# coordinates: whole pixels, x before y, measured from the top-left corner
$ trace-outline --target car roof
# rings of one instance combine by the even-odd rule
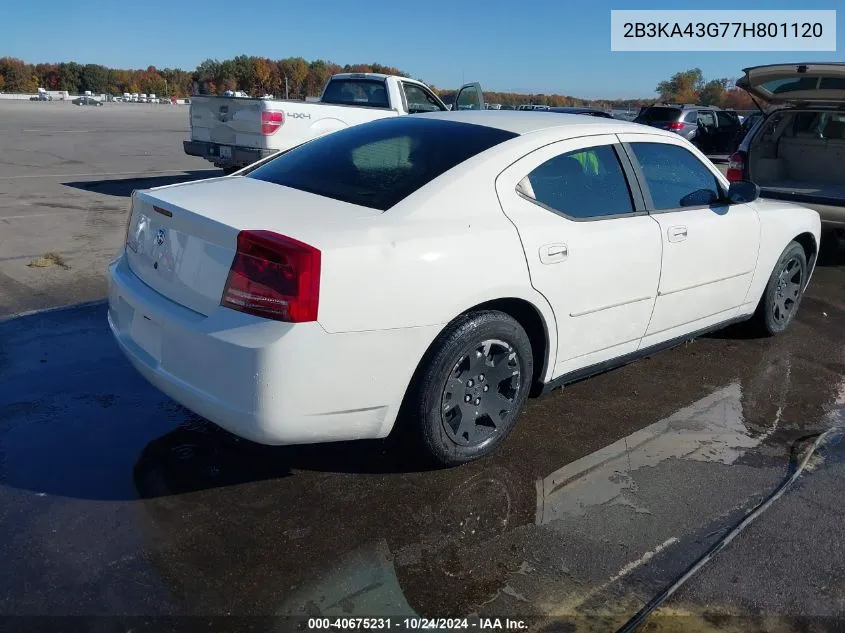
[[[545,111],[470,110],[437,112],[415,114],[413,118],[427,118],[481,125],[496,128],[520,135],[553,128],[578,127],[590,128],[587,132],[600,133],[642,132],[644,126],[630,122],[619,120],[580,114],[558,113],[562,116],[551,116]],[[654,128],[648,128],[649,133],[658,133],[661,131]]]

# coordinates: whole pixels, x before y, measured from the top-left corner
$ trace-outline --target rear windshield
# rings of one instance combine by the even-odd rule
[[[333,79],[328,83],[322,98],[322,102],[341,105],[353,105],[367,107],[379,107],[386,108],[390,106],[384,80],[368,79]]]
[[[479,125],[407,116],[381,120],[356,126],[318,138],[281,155],[250,172],[247,177],[254,178],[354,204],[385,211],[435,178],[475,155],[516,136],[511,132]]]
[[[831,77],[827,76],[819,77],[812,77],[791,78],[784,78],[762,83],[760,88],[773,94],[782,94],[793,92],[819,90],[845,90],[845,78],[841,77]]]
[[[649,107],[637,116],[637,121],[665,121],[665,122],[677,120],[683,110],[678,108],[664,107]]]

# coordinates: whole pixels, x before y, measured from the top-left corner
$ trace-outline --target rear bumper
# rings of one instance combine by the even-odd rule
[[[204,141],[184,140],[183,145],[184,152],[189,155],[204,158],[219,167],[244,167],[276,153],[276,150],[261,149],[235,146],[224,146],[231,148],[231,157],[221,157],[220,148],[222,144]]]
[[[132,271],[123,255],[109,266],[109,301],[108,322],[117,343],[132,365],[154,386],[190,410],[234,434],[262,444],[298,444],[385,437],[390,432],[410,378],[429,341],[437,332],[423,332],[424,328],[329,334],[317,323],[289,324],[266,320],[220,307],[207,317],[176,304],[147,286]]]

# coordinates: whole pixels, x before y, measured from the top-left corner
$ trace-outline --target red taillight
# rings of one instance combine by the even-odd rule
[[[671,122],[668,127],[667,129],[670,130],[674,131],[681,130],[684,128],[684,124],[681,122]]]
[[[265,111],[261,113],[262,131],[262,135],[272,135],[279,129],[284,122],[284,113],[281,111]]]
[[[321,254],[318,249],[288,237],[268,231],[240,231],[237,238],[237,251],[231,266],[220,305],[239,311],[274,320],[297,323],[317,320],[321,264]]]
[[[729,163],[726,175],[729,181],[733,182],[745,180],[745,161],[746,157],[744,152],[739,151],[731,155],[729,159]]]

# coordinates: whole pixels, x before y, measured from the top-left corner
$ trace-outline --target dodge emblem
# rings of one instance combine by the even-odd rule
[[[166,230],[163,228],[159,228],[156,234],[155,239],[155,245],[160,246],[164,243],[166,236]]]

